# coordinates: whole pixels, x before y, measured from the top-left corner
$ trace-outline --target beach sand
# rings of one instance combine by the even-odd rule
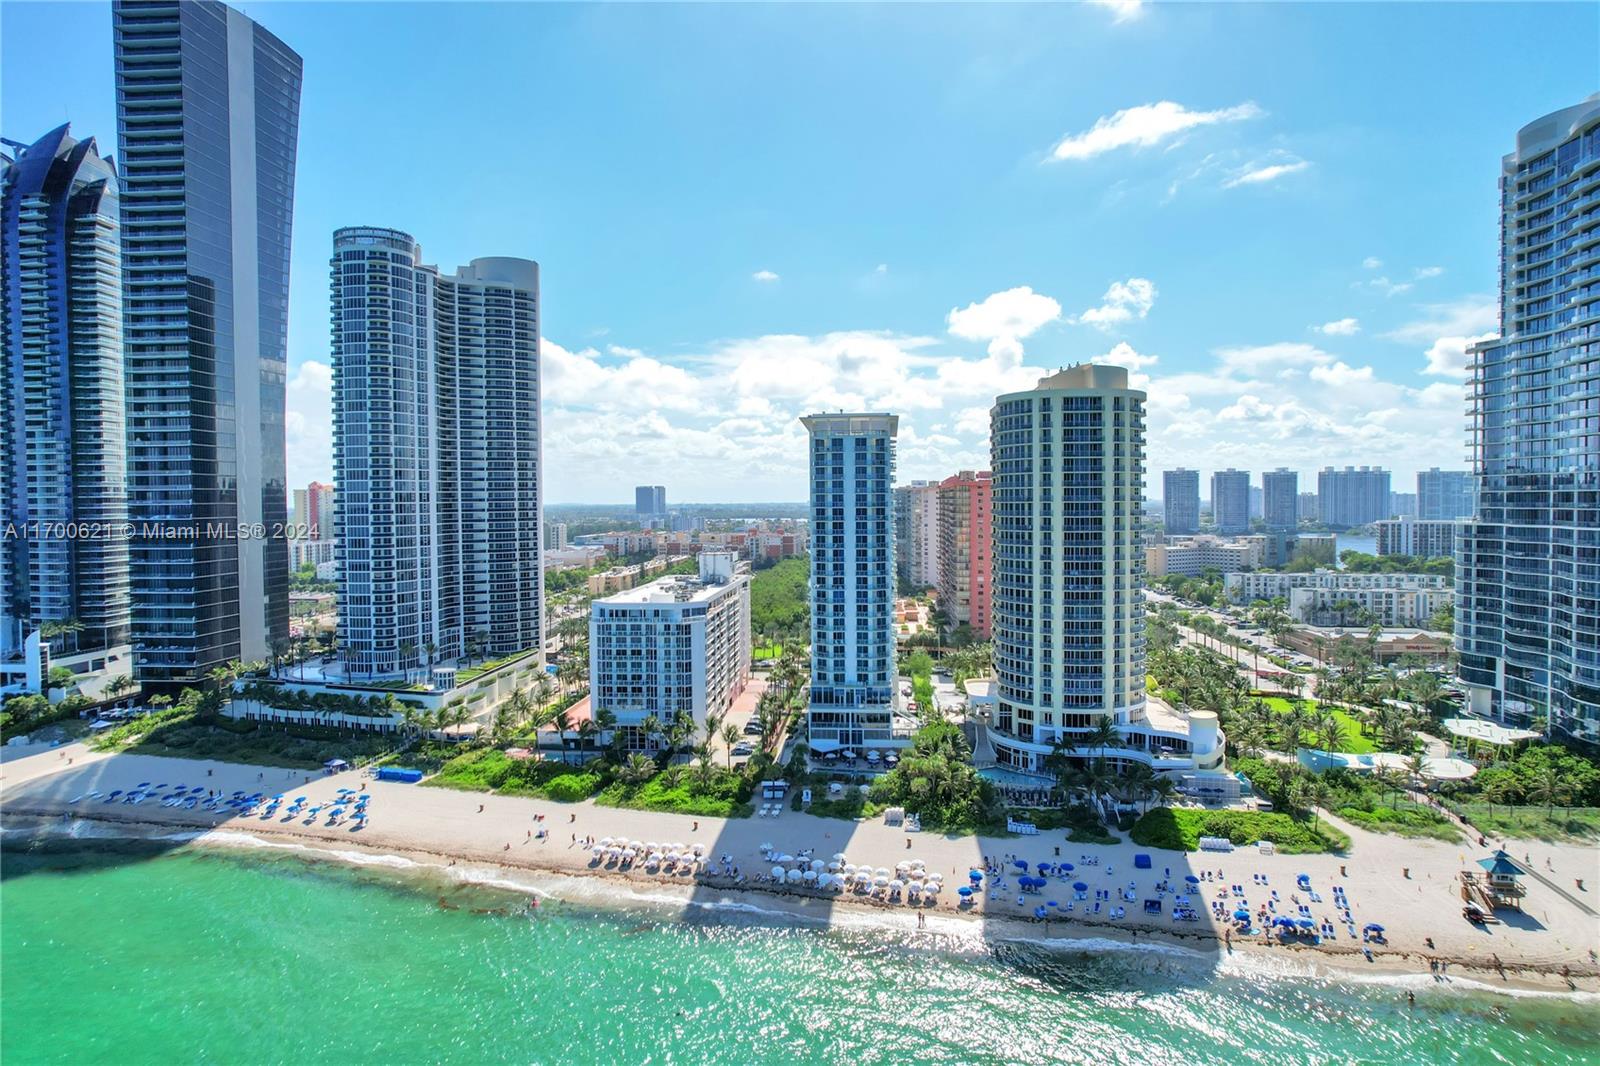
[[[1489,853],[1473,843],[1447,844],[1374,834],[1344,825],[1353,842],[1347,855],[1262,855],[1253,847],[1226,853],[1178,853],[1123,844],[1108,847],[1067,843],[1059,831],[1028,837],[981,838],[912,833],[877,822],[851,822],[786,811],[776,818],[720,819],[552,802],[373,781],[354,772],[332,775],[209,761],[91,753],[83,744],[5,748],[0,773],[0,811],[9,832],[40,822],[88,819],[100,824],[214,830],[213,844],[250,838],[291,841],[335,855],[396,855],[443,867],[453,863],[572,879],[602,878],[659,906],[677,900],[683,909],[747,900],[813,922],[886,924],[915,929],[918,909],[927,913],[928,930],[953,929],[988,939],[1088,939],[1175,945],[1225,961],[1235,951],[1280,958],[1288,966],[1430,976],[1429,959],[1445,960],[1451,975],[1506,989],[1600,990],[1600,920],[1536,880],[1529,884],[1524,913],[1498,912],[1504,923],[1476,928],[1461,918],[1458,873]],[[774,886],[599,868],[573,836],[702,843],[711,859],[728,853],[749,879],[770,869],[759,848],[766,842],[793,854],[810,848],[821,859],[843,851],[853,863],[890,867],[912,857],[945,874],[947,889],[934,908],[878,903],[853,894],[810,897]],[[1373,946],[1370,962],[1338,921],[1339,938],[1319,946],[1266,946],[1266,938],[1234,936],[1228,946],[1208,907],[1222,885],[1242,885],[1252,913],[1276,888],[1280,914],[1294,914],[1295,877],[1307,873],[1324,902],[1310,905],[1315,918],[1334,917],[1332,886],[1339,883],[1352,902],[1354,924],[1382,923],[1390,942]],[[162,808],[154,799],[138,806],[72,798],[96,791],[128,790],[144,781],[307,797],[311,805],[330,800],[341,787],[371,794],[372,818],[364,831],[278,816],[268,820]],[[1125,890],[1133,880],[1136,899],[1120,923],[1081,914],[1045,923],[1032,919],[1034,907],[1053,897],[1064,906],[1073,893],[1056,881],[1020,906],[1014,877],[989,878],[974,907],[958,907],[954,889],[985,859],[1068,862],[1092,889]],[[1600,848],[1511,841],[1507,849],[1592,908],[1600,868]],[[1159,879],[1177,884],[1207,870],[1221,881],[1199,885],[1197,923],[1172,923],[1169,893],[1160,918],[1146,919],[1141,906]],[[1153,870],[1134,870],[1135,853],[1151,855]],[[1582,876],[1589,891],[1579,893],[1572,879]],[[1257,872],[1269,878],[1267,888],[1253,882]]]

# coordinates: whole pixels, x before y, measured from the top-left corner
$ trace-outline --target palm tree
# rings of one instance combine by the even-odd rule
[[[731,770],[732,750],[737,743],[741,735],[739,728],[731,723],[725,723],[720,730],[720,737],[724,745],[729,769]]]
[[[1123,776],[1122,782],[1130,799],[1142,805],[1141,814],[1147,808],[1148,798],[1154,787],[1156,776],[1152,768],[1142,763],[1133,763]]]
[[[1338,752],[1348,743],[1348,729],[1331,713],[1319,718],[1317,735],[1325,751]]]
[[[654,761],[647,756],[639,753],[633,753],[617,770],[617,778],[625,784],[632,785],[641,784],[651,778],[658,771]]]
[[[1177,784],[1171,777],[1164,775],[1158,775],[1152,785],[1152,790],[1155,794],[1158,806],[1165,806],[1177,789]]]
[[[1103,716],[1079,738],[1080,745],[1097,749],[1103,758],[1106,748],[1120,745],[1120,737],[1111,718]]]
[[[566,738],[567,734],[572,728],[571,716],[567,709],[563,708],[556,711],[551,718],[551,723],[555,728],[561,749],[565,752],[567,747]]]
[[[1330,802],[1332,794],[1330,788],[1321,777],[1315,777],[1305,789],[1305,796],[1311,807],[1314,829],[1318,824],[1318,810]]]
[[[1553,807],[1559,803],[1563,805],[1570,796],[1571,788],[1555,766],[1545,765],[1535,771],[1527,789],[1527,798],[1535,803],[1547,802],[1547,817],[1553,816]]]
[[[399,650],[401,663],[407,682],[411,680],[413,676],[414,659],[417,649],[416,643],[408,641],[400,643]]]
[[[661,733],[661,719],[656,715],[652,713],[646,715],[642,721],[640,727],[646,751],[654,749],[656,737]]]

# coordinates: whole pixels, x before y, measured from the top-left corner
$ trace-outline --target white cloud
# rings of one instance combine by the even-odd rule
[[[1245,185],[1263,184],[1271,182],[1281,177],[1306,170],[1312,165],[1303,159],[1289,162],[1277,163],[1257,163],[1251,164],[1223,183],[1225,188],[1233,188]]]
[[[1023,348],[1020,342],[1047,324],[1061,319],[1061,307],[1057,301],[1026,286],[1019,286],[987,297],[962,309],[952,309],[947,316],[947,327],[951,334],[965,339],[988,341],[988,355],[1004,364],[1014,365],[1021,360]]]
[[[1445,269],[1440,266],[1425,266],[1414,271],[1414,278],[1421,280],[1437,277],[1445,273]]]
[[[772,271],[765,269],[755,271],[752,275],[753,280],[764,283],[773,283],[780,280],[780,275]]]
[[[1381,335],[1386,339],[1410,343],[1430,343],[1440,336],[1466,336],[1498,328],[1498,308],[1494,300],[1484,297],[1471,297],[1447,303],[1424,304],[1420,307],[1423,317],[1404,324]]]
[[[1329,364],[1335,360],[1332,355],[1310,344],[1291,342],[1280,342],[1264,345],[1220,348],[1215,350],[1221,368],[1228,373],[1258,374],[1273,367],[1298,367]]]
[[[1088,0],[1092,5],[1105,8],[1113,13],[1113,22],[1118,23],[1134,20],[1142,16],[1144,9],[1143,0]]]
[[[1371,383],[1374,379],[1374,372],[1371,366],[1352,368],[1340,360],[1328,365],[1315,365],[1308,371],[1311,380],[1339,388],[1347,388],[1360,384]]]
[[[1193,111],[1169,100],[1120,110],[1109,116],[1101,116],[1089,130],[1065,137],[1052,148],[1050,158],[1059,161],[1088,159],[1117,149],[1129,147],[1149,147],[1199,127],[1251,119],[1262,116],[1265,112],[1252,102],[1210,111]]]
[[[1125,367],[1131,371],[1139,371],[1160,361],[1158,356],[1141,354],[1125,342],[1120,342],[1108,352],[1093,361],[1099,363]]]
[[[1153,305],[1157,295],[1156,287],[1149,279],[1134,277],[1126,280],[1112,283],[1104,295],[1100,306],[1088,309],[1078,315],[1076,321],[1103,329],[1109,329],[1113,326],[1133,319],[1146,317]]]
[[[1360,328],[1358,320],[1352,317],[1347,317],[1310,327],[1315,332],[1332,336],[1350,336],[1359,332]]]
[[[1413,287],[1412,282],[1396,282],[1385,276],[1378,276],[1367,281],[1367,286],[1381,292],[1386,296],[1392,297],[1410,291]]]
[[[874,274],[883,275],[889,273],[889,266],[885,263],[879,263],[874,269]]]
[[[1445,336],[1437,338],[1424,354],[1426,361],[1425,374],[1465,378],[1467,374],[1469,362],[1467,350],[1470,346],[1484,340],[1491,339],[1498,335],[1492,332],[1473,336]]]
[[[1375,270],[1381,268],[1383,264],[1382,260],[1374,256],[1369,256],[1363,260],[1362,266],[1368,270]]]
[[[329,364],[312,359],[300,364],[288,381],[285,390],[285,444],[288,463],[287,475],[290,486],[304,486],[315,480],[332,480],[332,370]]]

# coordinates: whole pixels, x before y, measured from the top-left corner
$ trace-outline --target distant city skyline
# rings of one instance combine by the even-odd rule
[[[1090,360],[1127,366],[1150,398],[1147,469],[1289,466],[1304,485],[1320,466],[1384,464],[1407,487],[1419,468],[1461,468],[1465,344],[1495,330],[1496,165],[1508,130],[1589,94],[1600,12],[1588,5],[1457,6],[1446,26],[1428,9],[1394,6],[1146,5],[1135,19],[1089,5],[978,9],[660,7],[630,11],[567,5],[412,6],[402,21],[375,5],[253,4],[249,15],[306,57],[289,314],[287,485],[331,480],[331,373],[326,332],[325,250],[335,228],[398,219],[428,236],[430,259],[449,265],[486,253],[533,258],[544,267],[547,503],[622,499],[637,482],[668,483],[674,498],[707,502],[805,499],[803,412],[866,408],[900,413],[901,478],[936,478],[986,465],[989,406],[1062,365]],[[110,6],[8,3],[0,11],[6,135],[27,142],[66,121],[116,155]],[[490,198],[441,196],[430,168],[391,167],[384,181],[348,181],[355,165],[386,158],[431,128],[496,149],[473,162],[475,183],[516,189],[515,211]],[[472,84],[501,99],[564,99],[563,107],[481,112],[408,84],[393,107],[368,108],[364,87],[426,54],[435,84]],[[1462,76],[1518,51],[1542,55],[1539,77],[1499,82]],[[600,69],[624,72],[595,94],[565,92]],[[1364,75],[1375,63],[1400,72],[1382,85]],[[472,50],[432,48],[444,36],[478,42]],[[726,151],[726,130],[741,130],[737,159]],[[817,108],[840,117],[819,134]],[[728,94],[743,79],[762,92]],[[544,61],[524,62],[535,38]]]

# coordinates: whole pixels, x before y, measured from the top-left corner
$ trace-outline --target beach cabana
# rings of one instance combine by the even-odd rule
[[[1528,871],[1503,850],[1496,850],[1490,858],[1479,860],[1478,864],[1486,873],[1487,888],[1494,907],[1520,908],[1520,902],[1525,892],[1520,880]]]
[[[345,771],[349,769],[349,763],[345,760],[337,758],[330,758],[324,764],[325,773],[331,774]]]

